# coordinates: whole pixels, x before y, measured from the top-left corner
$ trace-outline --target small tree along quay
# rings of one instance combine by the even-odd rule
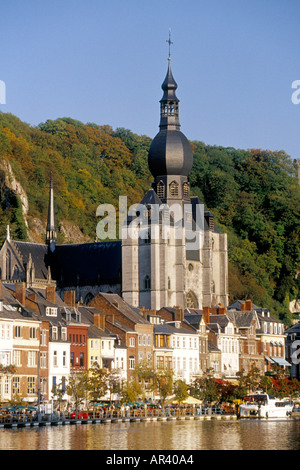
[[[129,381],[122,380],[116,371],[106,371],[97,366],[90,370],[71,374],[65,390],[77,411],[82,403],[88,406],[103,401],[112,401],[112,394],[118,397],[118,401],[122,403],[133,403],[139,401],[146,401],[150,396],[158,397],[163,407],[170,396],[180,405],[189,395],[201,400],[206,404],[234,403],[245,398],[248,394],[259,390],[279,398],[283,397],[300,398],[300,382],[296,379],[289,379],[284,370],[274,366],[272,376],[261,375],[255,366],[247,372],[241,370],[233,381],[214,378],[212,369],[208,369],[205,373],[191,384],[187,384],[181,379],[175,380],[172,369],[160,369],[155,372],[150,368],[149,363],[145,368],[140,364]],[[59,385],[53,393],[58,407],[61,407],[63,391]]]

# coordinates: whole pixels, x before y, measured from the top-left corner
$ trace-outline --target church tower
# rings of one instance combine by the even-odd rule
[[[154,179],[151,189],[145,195],[135,216],[129,216],[122,229],[122,293],[124,300],[134,307],[144,307],[158,310],[163,307],[195,308],[200,309],[204,306],[211,306],[221,303],[228,306],[228,269],[227,236],[219,230],[211,213],[207,211],[197,197],[191,197],[188,177],[193,165],[193,153],[190,143],[180,129],[179,112],[179,100],[176,95],[177,85],[172,73],[169,53],[167,73],[162,85],[163,95],[160,101],[160,116],[159,131],[152,141],[148,155],[148,165]],[[132,221],[136,222],[136,218],[140,219],[135,231],[139,236],[131,237],[128,230]],[[194,243],[189,242],[194,238]]]

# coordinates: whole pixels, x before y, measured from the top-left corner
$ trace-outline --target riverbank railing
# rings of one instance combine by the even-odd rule
[[[233,409],[229,410],[222,410],[218,407],[201,406],[197,407],[181,407],[120,407],[116,408],[112,407],[95,408],[92,410],[80,410],[68,412],[64,411],[63,412],[57,411],[50,413],[35,411],[28,413],[23,413],[5,412],[0,410],[0,427],[19,427],[42,426],[62,424],[72,424],[105,422],[157,420],[186,419],[195,419],[221,417],[236,416]]]

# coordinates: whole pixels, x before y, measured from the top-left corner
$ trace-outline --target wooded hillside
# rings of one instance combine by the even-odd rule
[[[100,203],[109,203],[118,208],[119,196],[127,195],[129,205],[139,202],[152,183],[152,177],[148,169],[147,158],[151,137],[135,134],[129,130],[121,128],[114,130],[108,125],[100,126],[93,123],[84,124],[70,118],[63,118],[42,123],[36,127],[30,126],[11,114],[0,113],[0,162],[7,161],[11,166],[14,177],[26,193],[29,207],[25,222],[20,198],[17,192],[8,187],[5,166],[0,168],[0,244],[5,239],[6,225],[10,223],[12,238],[27,240],[39,220],[44,232],[39,230],[40,242],[44,241],[48,202],[49,178],[52,170],[54,183],[57,225],[70,221],[87,239],[96,240],[96,209]],[[228,233],[230,272],[230,300],[251,298],[257,305],[267,307],[276,315],[288,321],[290,316],[288,308],[289,301],[300,297],[300,252],[300,188],[297,182],[294,161],[283,151],[274,152],[259,149],[245,150],[208,146],[198,140],[192,143],[194,154],[194,164],[190,177],[192,191],[214,214],[220,228]],[[59,232],[59,243],[65,242],[64,230]]]

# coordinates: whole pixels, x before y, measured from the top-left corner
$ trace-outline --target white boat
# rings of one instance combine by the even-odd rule
[[[294,404],[289,398],[280,399],[270,396],[266,393],[257,392],[252,394],[247,397],[247,402],[240,405],[240,418],[283,418],[290,417],[293,410]]]

